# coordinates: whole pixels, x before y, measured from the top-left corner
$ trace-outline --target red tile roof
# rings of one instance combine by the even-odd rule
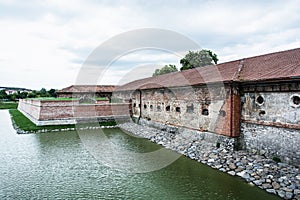
[[[240,75],[240,81],[258,81],[280,79],[289,79],[295,77],[300,77],[300,48],[279,52],[258,56],[244,59],[244,66]]]
[[[235,81],[238,82],[261,81],[300,78],[300,48],[279,52],[262,55],[238,60],[219,64],[214,66],[201,67],[183,71],[166,74],[154,77],[151,77],[134,81],[118,87],[116,90],[121,91],[127,90],[146,89],[168,87],[175,87],[191,85],[198,85],[210,83]]]
[[[58,93],[88,93],[105,92],[113,92],[115,90],[115,86],[113,85],[74,85],[64,88],[63,89],[58,91]]]

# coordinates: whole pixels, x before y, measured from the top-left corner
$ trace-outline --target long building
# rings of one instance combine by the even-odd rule
[[[117,88],[113,95],[131,103],[133,116],[150,122],[182,127],[203,132],[209,132],[218,135],[237,139],[240,148],[245,148],[251,150],[258,150],[270,157],[278,157],[285,161],[300,164],[300,48],[237,60],[216,65],[197,68],[134,81]]]
[[[35,100],[20,100],[18,109],[31,119],[35,124],[42,125],[76,123],[76,119],[105,119],[131,117],[151,126],[162,127],[179,127],[182,131],[187,130],[192,134],[202,134],[204,138],[209,136],[210,142],[217,144],[223,143],[228,145],[261,153],[271,158],[278,158],[286,162],[300,165],[300,48],[242,59],[210,66],[203,67],[137,80],[118,87],[112,86],[71,86],[58,92],[60,97],[85,97],[89,98],[100,97],[107,97],[111,99],[117,99],[119,103],[99,102],[91,102],[87,104],[78,100],[45,101]]]

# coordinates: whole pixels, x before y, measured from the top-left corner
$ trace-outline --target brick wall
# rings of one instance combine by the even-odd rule
[[[19,102],[18,106],[18,110],[22,111],[26,113],[33,118],[39,118],[40,114],[40,110],[41,106],[40,108],[41,103],[40,101],[34,100],[20,99]]]
[[[72,101],[68,101],[62,100],[64,101],[34,100],[29,100],[25,99],[19,101],[18,111],[19,110],[31,118],[36,123],[39,121],[43,121],[60,120],[80,118],[91,118],[104,117],[125,116],[129,116],[129,105],[126,103],[114,104],[110,104],[106,102],[102,104],[79,104],[78,100]]]
[[[233,137],[238,137],[240,132],[240,99],[238,91],[233,89],[228,85],[218,84],[216,85],[191,87],[166,88],[154,89],[150,89],[139,91],[115,92],[113,95],[126,101],[131,98],[132,100],[133,115],[139,118],[141,110],[141,117],[156,122],[173,125],[204,131],[213,132],[222,135]]]

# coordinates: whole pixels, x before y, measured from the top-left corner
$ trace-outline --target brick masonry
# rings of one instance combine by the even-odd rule
[[[243,85],[237,84],[211,85],[169,88],[147,89],[131,91],[122,91],[113,93],[118,97],[127,101],[131,98],[133,116],[151,121],[157,123],[182,127],[203,132],[208,132],[229,137],[237,138],[235,146],[238,148],[261,153],[270,158],[276,157],[286,162],[300,165],[299,147],[300,141],[300,103],[298,97],[300,98],[300,88],[299,83],[292,82],[288,83],[284,83],[272,82],[274,83],[257,84],[259,83]]]
[[[140,91],[138,90],[130,92],[119,92],[112,94],[122,99],[132,99],[132,112],[135,117],[139,117],[166,124],[180,126],[205,132],[213,132],[221,135],[233,137],[238,137],[240,129],[240,115],[239,111],[240,99],[238,91],[234,86],[230,85],[217,84],[217,85],[191,87],[164,88],[158,89],[149,89]]]
[[[117,118],[129,117],[129,107],[128,103],[116,103],[112,104],[105,102],[102,104],[81,104],[77,101],[65,101],[33,100],[29,100],[25,99],[19,101],[18,109],[36,124],[39,125],[65,124],[74,124],[76,121],[76,119],[86,120],[91,119],[112,117]]]
[[[274,82],[272,83],[239,84],[235,83],[203,85],[163,88],[137,90],[133,91],[114,91],[113,97],[119,99],[125,103],[118,103],[110,104],[106,102],[95,104],[81,104],[77,101],[54,101],[20,100],[19,109],[37,124],[42,125],[49,124],[59,124],[75,123],[75,119],[103,118],[121,116],[131,116],[147,120],[156,123],[185,128],[191,130],[216,134],[231,138],[237,138],[235,146],[240,148],[258,152],[263,154],[270,158],[277,157],[286,162],[300,165],[299,147],[300,131],[300,82],[281,83]]]

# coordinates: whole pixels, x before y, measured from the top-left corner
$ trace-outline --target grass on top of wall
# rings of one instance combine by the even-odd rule
[[[26,98],[30,100],[34,100],[49,101],[68,101],[75,100],[79,100],[79,98],[75,98],[63,97],[53,98],[55,97],[41,97],[37,98]],[[91,99],[100,100],[109,100],[105,97],[99,97],[95,98],[91,98]]]
[[[18,104],[17,102],[0,102],[0,109],[16,109],[17,108]]]
[[[47,131],[56,130],[60,130],[70,128],[74,128],[77,126],[73,124],[71,125],[53,125],[37,126],[19,111],[20,110],[14,109],[10,109],[9,112],[11,116],[13,122],[16,128],[20,129],[22,131],[27,131],[33,133],[43,130]],[[111,121],[109,122],[103,122],[95,123],[97,122],[91,123],[86,123],[78,124],[78,127],[81,128],[88,127],[107,126],[112,126],[116,125],[116,122],[115,121]]]
[[[57,98],[51,97],[41,97],[37,98],[26,98],[30,100],[34,100],[49,101],[65,101],[78,100],[78,98],[74,98],[62,97]]]
[[[9,112],[12,118],[13,122],[18,129],[25,131],[36,132],[40,130],[51,130],[58,129],[73,128],[76,126],[74,125],[51,125],[41,126],[37,126],[25,116],[18,110],[16,109],[10,109]]]

